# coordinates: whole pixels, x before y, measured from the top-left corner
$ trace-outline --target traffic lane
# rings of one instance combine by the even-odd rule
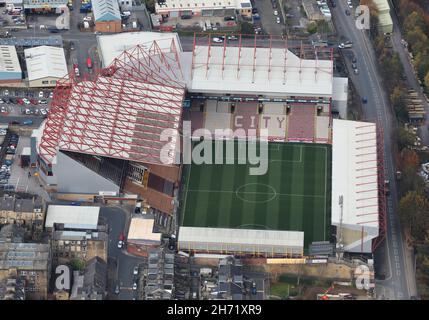
[[[374,115],[374,111],[377,111],[377,118],[381,119],[381,123],[385,126],[385,152],[387,157],[389,176],[392,176],[393,170],[391,163],[391,148],[390,133],[391,131],[389,118],[386,117],[386,106],[385,101],[382,102],[377,93],[374,85],[371,81],[376,79],[378,80],[377,74],[375,71],[375,66],[371,64],[376,57],[370,57],[370,53],[364,40],[358,35],[362,36],[361,32],[355,28],[353,19],[349,21],[345,20],[350,16],[343,15],[341,11],[336,11],[334,14],[334,19],[339,28],[336,29],[343,34],[346,34],[354,43],[354,47],[358,56],[364,58],[363,61],[368,72],[368,86],[371,82],[371,89],[365,90],[368,94],[368,101],[372,101],[375,103],[368,108],[364,106],[364,113],[373,119]],[[402,289],[404,281],[403,277],[400,279],[395,271],[392,275],[395,281],[395,289],[403,295]],[[392,249],[392,244],[387,241],[388,248],[387,249],[389,253]],[[391,232],[392,228],[392,222],[388,226],[388,236]],[[395,220],[393,216],[393,229],[397,234],[396,229]],[[387,262],[392,270],[392,258],[390,258]],[[382,88],[379,93],[383,95],[384,91]],[[344,9],[341,3],[340,8]],[[390,207],[394,207],[392,203]],[[360,34],[356,33],[357,30]]]
[[[140,257],[136,257],[126,253],[125,248],[119,249],[118,246],[119,237],[121,233],[125,233],[125,226],[128,212],[121,208],[117,207],[102,207],[100,213],[101,216],[107,221],[109,228],[109,236],[108,253],[109,257],[114,258],[117,265],[117,282],[121,288],[118,297],[119,299],[130,300],[134,298],[136,292],[132,288],[134,280],[133,270],[135,266],[145,262],[145,259]]]

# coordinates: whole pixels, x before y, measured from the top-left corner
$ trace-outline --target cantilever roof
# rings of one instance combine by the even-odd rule
[[[108,68],[101,71],[91,80],[72,82],[71,88],[57,88],[48,118],[44,130],[40,146],[41,154],[51,164],[58,149],[140,162],[159,164],[172,164],[176,156],[176,149],[179,142],[178,135],[179,124],[181,117],[184,88],[180,66],[174,44],[174,40],[170,39],[171,47],[162,48],[155,42],[145,48],[138,46],[121,54]],[[162,133],[171,138],[168,142],[161,139]]]
[[[362,122],[333,119],[333,158],[332,181],[332,224],[339,226],[341,219],[343,225],[355,229],[360,230],[364,228],[371,238],[378,236],[379,216],[379,191],[377,156],[377,141],[376,124],[367,122]],[[340,196],[343,196],[343,209],[341,218],[341,209],[339,203]]]
[[[273,96],[284,95],[331,96],[333,77],[332,72],[333,64],[330,58],[330,54],[326,49],[317,53],[313,51],[315,57],[311,59],[302,59],[286,48],[277,48],[246,46],[240,46],[241,40],[237,43],[219,44],[211,42],[205,45],[196,45],[194,49],[191,76],[188,84],[188,90],[192,92],[215,92],[245,94],[265,94]]]
[[[100,58],[103,66],[108,66],[126,50],[132,49],[138,45],[146,50],[150,48],[155,40],[162,50],[168,49],[172,44],[173,40],[179,52],[181,50],[179,36],[175,33],[145,32],[129,32],[127,33],[123,33],[111,35],[102,35],[97,37],[97,41],[99,49]]]

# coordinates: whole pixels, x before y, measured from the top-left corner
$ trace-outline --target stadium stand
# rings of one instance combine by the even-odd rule
[[[315,106],[309,106],[301,105],[299,106],[292,106],[290,114],[288,118],[288,141],[305,141],[309,142],[314,141],[315,127]]]
[[[230,112],[228,112],[228,108],[227,103],[219,103],[214,100],[207,100],[205,118],[205,128],[207,129],[214,135],[216,129],[231,129],[231,122],[232,116]]]
[[[258,121],[259,117],[258,112],[258,104],[253,102],[254,103],[235,103],[235,111],[233,114],[233,130],[235,131],[238,129],[244,129],[247,136],[255,136],[258,128]]]

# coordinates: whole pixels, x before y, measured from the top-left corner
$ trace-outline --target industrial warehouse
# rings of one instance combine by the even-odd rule
[[[73,194],[78,198],[97,197],[100,193],[126,196],[137,195],[143,200],[145,209],[171,217],[170,233],[176,235],[178,250],[204,254],[234,254],[240,256],[250,256],[299,258],[310,254],[316,245],[330,243],[347,252],[370,253],[384,233],[384,211],[383,173],[374,163],[382,162],[379,147],[380,139],[376,124],[333,119],[331,113],[347,114],[347,79],[333,77],[332,49],[307,46],[288,46],[288,42],[280,38],[252,36],[240,36],[234,41],[214,42],[211,36],[194,35],[193,51],[184,52],[176,34],[143,32],[131,34],[98,36],[98,52],[104,68],[90,78],[78,80],[72,76],[57,81],[50,113],[47,119],[33,135],[33,149],[37,150],[40,179],[48,190],[61,194]],[[233,154],[233,164],[222,158],[227,164],[181,164],[181,136],[184,121],[190,121],[194,149],[204,133],[221,129],[224,134],[212,136],[214,149],[219,141],[242,141],[258,139],[266,132],[269,164],[267,173],[259,176],[248,175],[250,163],[241,163],[239,154]],[[164,135],[166,128],[170,134],[167,144]]]

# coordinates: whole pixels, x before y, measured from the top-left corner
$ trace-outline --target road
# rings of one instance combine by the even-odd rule
[[[358,59],[357,64],[359,71],[359,75],[351,74],[351,79],[360,95],[367,97],[368,103],[363,106],[364,120],[376,122],[381,125],[384,133],[385,177],[391,181],[391,195],[387,200],[388,211],[387,216],[388,223],[386,239],[375,254],[376,273],[386,273],[386,281],[377,281],[376,288],[379,297],[383,297],[387,299],[409,299],[412,294],[409,289],[407,273],[413,271],[406,268],[405,257],[405,248],[401,229],[396,211],[398,201],[396,184],[394,176],[395,169],[393,160],[394,152],[393,147],[394,143],[393,136],[395,124],[391,108],[376,65],[377,59],[371,43],[364,30],[357,29],[353,17],[345,15],[346,3],[342,1],[337,1],[337,7],[332,9],[333,20],[339,35],[352,41],[354,54]]]
[[[119,249],[117,245],[120,233],[126,234],[125,230],[127,218],[130,213],[119,207],[102,207],[100,216],[105,218],[109,226],[108,255],[109,259],[116,261],[116,267],[117,281],[114,281],[115,284],[119,282],[120,288],[120,294],[115,296],[114,292],[115,286],[113,285],[109,286],[109,290],[108,294],[111,299],[131,300],[135,297],[135,293],[132,289],[133,281],[133,270],[136,265],[146,262],[146,260],[142,258],[133,256],[129,254],[123,249]]]

